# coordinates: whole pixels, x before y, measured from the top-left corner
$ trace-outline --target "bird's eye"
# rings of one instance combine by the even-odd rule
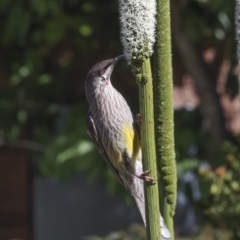
[[[103,69],[101,72],[102,75],[106,73],[106,69]]]

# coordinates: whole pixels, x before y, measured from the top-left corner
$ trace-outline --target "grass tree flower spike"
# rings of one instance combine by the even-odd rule
[[[156,5],[156,0],[119,0],[119,13],[120,21],[121,41],[123,46],[125,58],[132,68],[132,70],[139,88],[139,98],[140,112],[142,115],[140,129],[142,157],[141,158],[144,171],[149,174],[148,176],[157,180],[158,175],[157,170],[154,127],[154,113],[153,90],[153,85],[150,58],[153,52],[153,46],[155,41]],[[170,240],[170,233],[167,228],[162,217],[159,215],[159,202],[158,181],[154,181],[150,183],[144,182],[144,199],[143,203],[145,208],[144,214],[146,222],[147,239],[159,239]]]
[[[156,10],[156,0],[119,0],[119,4],[121,39],[124,50],[124,53],[129,64],[133,63],[131,62],[141,61],[147,57],[151,56],[153,52],[153,47],[155,40],[155,26],[156,18],[155,20]]]

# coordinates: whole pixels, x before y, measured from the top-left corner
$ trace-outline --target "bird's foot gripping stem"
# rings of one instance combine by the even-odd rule
[[[145,171],[139,174],[135,174],[136,178],[137,176],[138,178],[150,183],[153,183],[154,179],[154,178],[148,176],[148,175],[150,172],[150,170],[146,170],[148,171]]]

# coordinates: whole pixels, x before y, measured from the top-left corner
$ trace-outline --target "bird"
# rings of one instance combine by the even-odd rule
[[[87,75],[85,82],[85,92],[89,107],[87,114],[87,131],[90,137],[96,146],[98,150],[113,173],[120,182],[134,198],[139,210],[145,225],[146,225],[145,209],[144,188],[143,181],[152,182],[154,179],[148,176],[150,171],[143,171],[142,162],[141,139],[140,132],[141,114],[138,114],[136,118],[132,113],[128,104],[124,98],[114,87],[111,82],[111,76],[114,68],[119,61],[125,57],[124,54],[116,57],[98,62],[91,68]],[[170,234],[160,213],[160,219],[161,235],[163,240],[168,240],[171,238]]]

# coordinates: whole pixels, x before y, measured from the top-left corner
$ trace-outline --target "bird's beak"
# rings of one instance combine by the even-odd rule
[[[125,57],[125,55],[123,54],[121,55],[120,55],[114,58],[114,65],[116,65],[119,61]]]
[[[125,55],[123,54],[124,55],[120,55],[112,59],[111,58],[111,62],[109,66],[106,70],[106,71],[102,76],[105,80],[107,85],[109,84],[111,75],[113,71],[114,68],[119,61],[123,58],[124,58]]]

